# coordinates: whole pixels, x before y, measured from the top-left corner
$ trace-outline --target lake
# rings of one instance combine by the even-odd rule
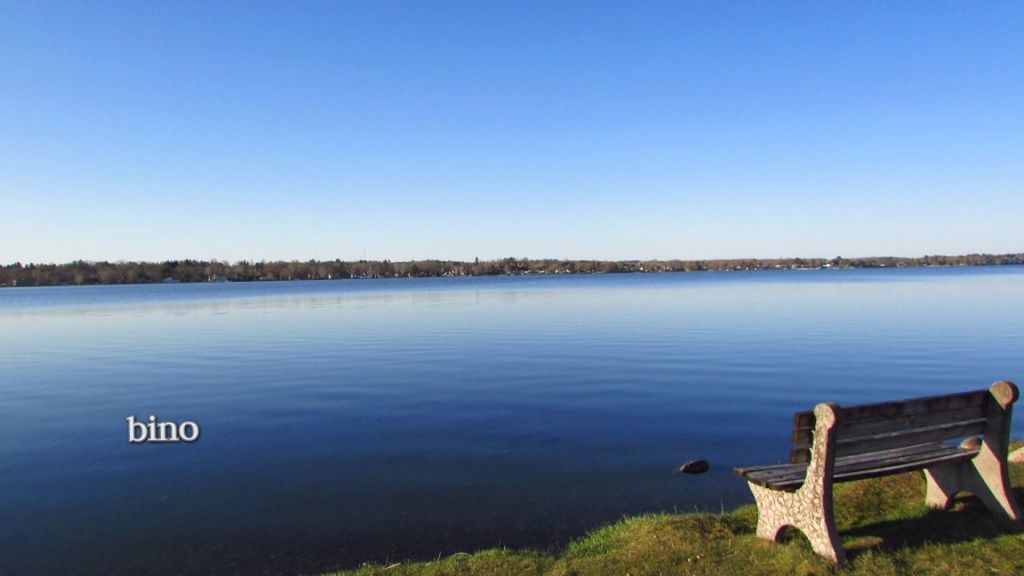
[[[824,400],[850,404],[984,388],[999,378],[1024,382],[1024,267],[994,267],[361,280],[0,289],[0,574],[165,575],[188,574],[309,574],[368,561],[389,562],[489,547],[559,547],[597,526],[642,512],[728,509],[752,500],[744,482],[731,474],[732,466],[785,460],[792,414]],[[153,415],[167,421],[196,421],[203,431],[192,444],[129,444],[126,418]],[[701,477],[673,474],[680,462],[709,459],[712,470]],[[1024,418],[1017,417],[1012,436],[1024,436]]]

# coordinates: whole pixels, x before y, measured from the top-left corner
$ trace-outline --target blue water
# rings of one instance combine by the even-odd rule
[[[553,548],[594,527],[640,512],[727,509],[751,500],[744,483],[730,475],[732,466],[785,460],[792,413],[825,400],[848,404],[982,388],[999,379],[1024,380],[1024,267],[800,271],[382,280],[2,289],[0,305],[0,574],[305,574],[372,561],[385,562],[495,546]],[[198,421],[203,435],[195,444],[128,445],[126,416]],[[675,476],[674,466],[694,458],[710,459],[712,470],[704,476]],[[1024,419],[1018,417],[1013,436],[1024,436]]]

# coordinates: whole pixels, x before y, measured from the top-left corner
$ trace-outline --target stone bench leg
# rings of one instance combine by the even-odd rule
[[[814,552],[838,564],[845,564],[846,557],[837,534],[833,514],[832,481],[835,457],[835,430],[838,420],[838,407],[833,404],[822,403],[815,407],[815,430],[810,459],[803,486],[794,492],[774,490],[748,482],[758,507],[757,536],[777,542],[784,527],[791,526],[799,530],[808,538]]]
[[[814,552],[838,564],[846,563],[845,553],[839,540],[832,513],[830,494],[827,500],[821,490],[807,484],[795,492],[779,491],[748,483],[757,504],[758,513],[757,536],[773,541],[778,541],[784,527],[791,526],[801,531],[808,539]]]
[[[929,507],[943,509],[948,507],[953,497],[959,492],[966,491],[976,496],[994,513],[1002,513],[1015,522],[1021,522],[1022,515],[1009,484],[1006,461],[1009,434],[1011,407],[1018,397],[1018,390],[1013,384],[1001,381],[990,386],[990,403],[988,408],[983,440],[978,454],[972,460],[940,465],[925,470],[927,484],[926,503]]]
[[[966,491],[978,497],[992,512],[1006,515],[1010,520],[1021,522],[1021,514],[1004,473],[987,466],[978,466],[976,460],[947,464],[926,469],[925,474],[927,482],[926,503],[930,508],[947,509],[956,493]]]

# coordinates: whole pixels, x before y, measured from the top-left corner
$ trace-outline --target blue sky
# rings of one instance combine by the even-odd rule
[[[540,257],[617,259],[907,255],[1024,251],[1024,4],[948,2],[420,2],[231,3],[209,2],[0,2],[0,263],[190,258],[245,259],[384,259]]]

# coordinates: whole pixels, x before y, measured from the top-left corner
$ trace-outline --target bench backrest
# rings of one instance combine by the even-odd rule
[[[964,393],[854,406],[840,409],[836,429],[836,456],[840,457],[911,446],[950,439],[983,434],[990,410],[1003,410],[987,389]],[[805,463],[809,461],[815,423],[814,411],[795,413],[790,456],[790,463]]]

